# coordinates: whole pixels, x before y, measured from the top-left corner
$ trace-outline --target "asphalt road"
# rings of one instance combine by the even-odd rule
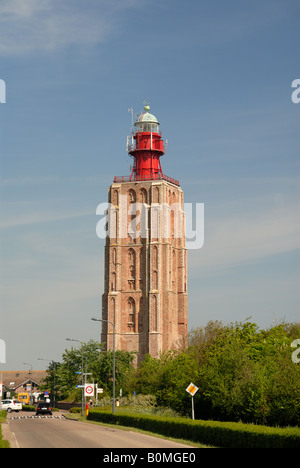
[[[33,418],[11,419],[9,416],[7,420],[9,430],[17,448],[168,448],[172,449],[191,448],[181,444],[171,441],[142,434],[132,431],[125,431],[118,429],[77,421],[46,417],[48,418]]]

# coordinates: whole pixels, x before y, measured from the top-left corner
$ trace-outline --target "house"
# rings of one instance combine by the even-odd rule
[[[26,392],[30,393],[32,392],[33,397],[37,398],[40,393],[39,391],[39,387],[42,382],[46,377],[47,374],[46,371],[25,371],[1,371],[0,375],[2,379],[2,383],[4,384],[4,395],[6,391],[6,397],[11,397],[15,394],[18,394]]]

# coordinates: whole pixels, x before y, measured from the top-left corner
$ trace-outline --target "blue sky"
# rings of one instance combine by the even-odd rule
[[[218,0],[155,1],[143,0],[0,0],[0,78],[6,82],[6,104],[0,104],[0,201],[1,309],[0,338],[6,341],[7,361],[0,370],[23,369],[22,362],[30,362],[36,370],[45,366],[37,357],[59,360],[69,337],[81,340],[99,339],[100,327],[89,319],[101,313],[104,241],[96,237],[96,206],[107,200],[107,189],[115,175],[128,175],[130,162],[125,147],[131,124],[130,107],[140,113],[145,98],[161,124],[162,136],[168,139],[168,150],[162,161],[163,173],[180,180],[187,202],[205,204],[205,242],[202,249],[189,251],[188,259],[189,328],[205,325],[209,320],[242,321],[249,317],[263,328],[283,320],[290,322],[299,321],[299,119],[300,105],[292,102],[292,81],[300,77],[298,48],[300,7],[297,0],[224,1]]]

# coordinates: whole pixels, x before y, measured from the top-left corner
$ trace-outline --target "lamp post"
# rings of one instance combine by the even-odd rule
[[[33,384],[32,375],[32,371],[33,367],[32,364],[25,362],[23,362],[23,365],[29,365],[31,369],[28,373],[29,373],[31,377],[30,380],[31,381],[30,388],[31,389],[30,392],[30,402],[31,406],[33,404],[32,389]]]
[[[115,327],[113,322],[103,319],[96,318],[92,318],[91,320],[99,322],[105,322],[111,324],[113,328],[113,396],[112,413],[115,414]]]
[[[83,396],[84,392],[83,375],[83,345],[84,343],[79,340],[76,339],[66,338],[67,341],[79,342],[81,344],[82,362],[82,372],[81,370],[82,378],[82,390],[81,407],[81,416],[85,415],[84,414],[84,405]]]

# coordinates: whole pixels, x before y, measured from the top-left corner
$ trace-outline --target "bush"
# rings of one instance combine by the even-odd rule
[[[173,418],[161,417],[149,415],[118,413],[114,415],[110,411],[90,410],[88,417],[89,420],[99,421],[133,427],[161,434],[169,437],[182,438],[192,441],[226,448],[300,448],[300,428],[277,428],[248,424],[228,422],[193,420],[185,418]]]
[[[79,407],[73,407],[71,408],[70,408],[69,412],[72,413],[81,413],[81,408]]]
[[[22,411],[31,411],[35,412],[36,410],[36,406],[32,405],[23,405],[22,407]]]
[[[154,408],[156,405],[156,399],[154,395],[147,395],[139,394],[135,396],[126,396],[119,399],[122,406],[122,407],[126,407],[130,406],[130,407],[139,409],[140,410],[148,410]]]

